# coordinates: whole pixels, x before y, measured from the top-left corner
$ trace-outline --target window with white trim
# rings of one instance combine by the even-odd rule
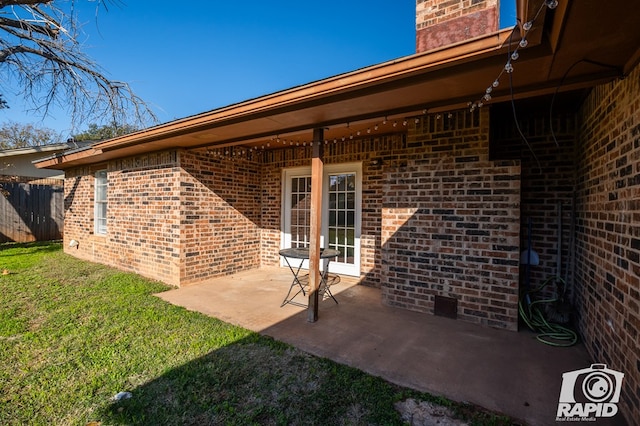
[[[94,202],[94,230],[95,234],[104,235],[107,233],[107,170],[96,171],[94,181],[95,185]]]

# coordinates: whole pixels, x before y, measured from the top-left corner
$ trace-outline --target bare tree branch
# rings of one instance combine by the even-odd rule
[[[49,28],[44,26],[34,25],[28,25],[22,21],[4,18],[0,16],[0,28],[7,27],[11,27],[20,29],[25,30],[29,30],[34,31],[52,38],[56,38],[58,36],[59,30],[55,28]]]
[[[54,0],[0,0],[0,8],[2,8],[6,6],[21,5],[25,5],[46,4],[50,3]]]
[[[74,126],[91,121],[130,124],[140,128],[156,121],[155,115],[148,105],[134,93],[127,83],[108,78],[103,70],[82,51],[79,41],[80,30],[73,8],[75,0],[69,2],[50,0],[0,0],[0,93],[8,88],[20,87],[22,94],[38,113],[46,115],[54,105],[66,107],[72,117]],[[96,5],[103,5],[102,0],[97,0]]]

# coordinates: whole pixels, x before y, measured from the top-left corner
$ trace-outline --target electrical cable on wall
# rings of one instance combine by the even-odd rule
[[[520,136],[533,156],[538,166],[539,173],[542,172],[540,162],[532,148],[528,140],[522,131],[517,119],[517,114],[515,106],[513,83],[513,75],[514,68],[512,63],[520,57],[519,50],[527,47],[528,43],[527,37],[544,8],[555,9],[558,5],[558,0],[545,0],[540,6],[536,12],[534,17],[521,25],[523,31],[521,40],[512,52],[511,48],[513,41],[513,36],[515,31],[512,31],[509,38],[507,56],[507,61],[491,85],[487,87],[483,96],[477,101],[467,103],[472,113],[476,108],[480,108],[492,99],[492,91],[499,86],[501,77],[505,73],[509,75],[509,83],[511,103],[515,126]]]
[[[514,122],[517,130],[523,142],[524,142],[534,158],[537,164],[538,168],[538,173],[541,174],[542,173],[541,164],[539,160],[527,138],[522,131],[518,121],[516,108],[515,103],[514,89],[513,82],[513,72],[508,72],[509,78],[510,100]],[[513,32],[512,32],[509,39],[508,48],[508,52],[507,52],[509,60],[513,59],[513,55],[510,50],[511,45],[512,41]]]
[[[594,61],[587,59],[580,59],[572,64],[565,72],[562,77],[560,81],[556,87],[551,100],[549,112],[549,119],[550,131],[553,139],[557,147],[559,148],[559,143],[556,137],[555,132],[553,126],[553,111],[556,97],[565,80],[574,67],[583,62],[607,68],[615,69],[620,73],[620,79],[624,77],[622,70],[615,66]]]

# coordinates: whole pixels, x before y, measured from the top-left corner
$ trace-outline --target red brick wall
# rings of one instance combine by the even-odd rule
[[[461,111],[442,117],[432,116],[409,129],[406,153],[386,165],[383,190],[382,233],[382,267],[381,274],[383,301],[390,305],[423,312],[433,312],[435,295],[455,298],[458,302],[458,318],[471,322],[517,330],[519,235],[520,167],[517,161],[489,162],[489,110],[474,113]]]
[[[426,51],[460,42],[497,31],[499,23],[498,16],[498,0],[416,0],[416,53]]]
[[[65,251],[79,257],[113,266],[172,284],[179,284],[179,241],[180,237],[179,194],[179,172],[176,152],[162,152],[114,161],[101,165],[67,171],[65,182]],[[94,172],[106,168],[108,172],[108,191],[107,235],[94,235]],[[80,243],[77,248],[67,247],[72,238]]]
[[[626,79],[597,87],[593,90],[580,111],[581,127],[577,150],[577,174],[576,203],[577,210],[576,245],[576,272],[577,302],[580,314],[579,326],[586,345],[594,361],[607,364],[611,368],[625,373],[621,408],[631,425],[640,418],[640,112],[640,67],[636,68]]]
[[[571,103],[572,112],[564,111],[556,105],[552,123],[548,113],[551,100],[546,99],[534,104],[516,104],[520,129],[527,139],[523,141],[514,124],[511,105],[492,107],[492,138],[490,151],[493,159],[520,159],[522,166],[521,203],[521,234],[520,245],[523,250],[529,245],[529,220],[531,229],[531,246],[539,256],[540,264],[530,267],[530,288],[536,288],[552,277],[560,276],[566,284],[564,291],[565,300],[570,303],[573,299],[573,283],[574,249],[573,230],[575,174],[575,150],[578,126],[578,119],[575,111],[576,103]],[[556,282],[552,279],[542,293],[551,297],[557,297]],[[526,285],[526,270],[524,265],[521,269],[521,285]],[[568,320],[568,315],[561,315],[557,320]],[[564,286],[560,282],[558,289],[561,294]],[[556,139],[552,137],[551,126]]]
[[[94,194],[94,179],[88,166],[65,171],[64,194],[64,208],[65,212],[64,241],[64,249],[65,251],[78,257],[90,260],[94,260],[94,255],[93,242],[89,242],[93,235],[94,223],[94,212],[93,208]],[[69,244],[72,239],[81,242],[77,248],[69,248]],[[102,239],[98,237],[99,248],[103,247]]]
[[[261,202],[261,177],[259,163],[238,157],[218,157],[204,150],[180,152],[180,242],[181,246],[180,261],[180,283],[184,285],[211,277],[230,274],[243,270],[260,267],[261,237],[260,227]]]
[[[131,271],[175,285],[184,285],[214,276],[227,274],[260,266],[260,169],[256,161],[215,158],[206,152],[172,151],[116,160],[102,165],[70,170],[65,181],[65,250],[76,256]],[[101,169],[108,169],[108,211],[106,235],[93,235],[94,172]],[[80,242],[78,248],[69,248],[68,243],[72,238]]]
[[[281,247],[281,213],[282,185],[281,181],[282,177],[282,170],[280,166],[274,162],[270,162],[261,168],[261,236],[261,242],[260,259],[262,265],[267,265],[274,266],[279,264],[279,257],[278,253]]]

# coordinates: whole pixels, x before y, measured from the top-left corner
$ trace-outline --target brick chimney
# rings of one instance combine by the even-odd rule
[[[419,53],[495,32],[499,29],[499,0],[416,0],[416,52]]]

